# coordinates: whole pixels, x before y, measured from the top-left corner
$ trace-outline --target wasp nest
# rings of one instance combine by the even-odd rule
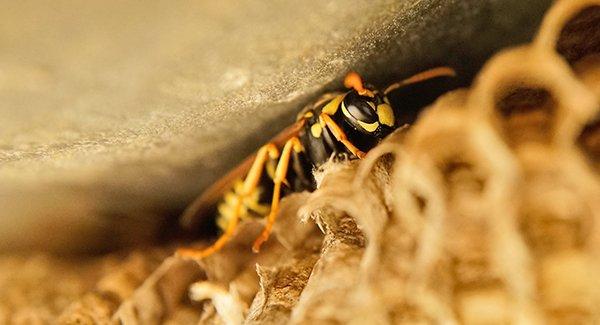
[[[501,52],[486,64],[471,88],[448,93],[427,109],[412,127],[395,132],[363,160],[331,164],[321,175],[318,191],[292,195],[284,200],[275,236],[258,256],[248,248],[262,226],[258,221],[243,223],[234,241],[222,251],[200,262],[201,280],[190,286],[190,301],[186,297],[184,288],[199,279],[190,270],[198,268],[195,264],[170,259],[139,288],[112,311],[112,320],[152,323],[162,321],[199,321],[210,324],[265,323],[451,323],[600,323],[600,285],[597,280],[600,243],[600,129],[599,125],[600,79],[600,0],[566,0],[558,2],[548,13],[533,43]],[[76,305],[65,313],[63,319],[94,313]]]

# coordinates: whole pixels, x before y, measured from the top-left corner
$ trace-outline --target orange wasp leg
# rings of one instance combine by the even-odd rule
[[[416,83],[435,78],[440,77],[452,77],[456,76],[455,70],[449,67],[443,66],[421,72],[401,81],[394,83],[390,85],[382,92],[386,95],[390,92],[405,86]]]
[[[366,154],[355,146],[347,137],[343,130],[339,126],[330,116],[324,113],[321,113],[320,118],[323,122],[331,131],[336,139],[340,142],[353,154],[359,158],[363,158]]]
[[[233,187],[234,182],[241,178],[245,177],[248,173],[253,163],[256,159],[256,153],[247,158],[239,165],[204,191],[198,198],[196,198],[184,212],[180,220],[181,224],[186,228],[191,229],[196,227],[201,219],[209,216],[209,208],[216,204],[222,198],[226,191]],[[296,122],[282,131],[269,142],[279,147],[284,145],[289,138],[298,134],[300,130],[304,127],[305,119],[301,118]]]
[[[260,180],[265,164],[269,158],[275,159],[279,156],[279,152],[274,143],[269,143],[260,148],[255,159],[244,181],[242,189],[237,199],[233,215],[229,221],[227,228],[221,236],[210,246],[204,249],[190,248],[181,248],[177,250],[176,255],[184,258],[193,259],[201,259],[213,254],[221,249],[231,238],[234,233],[240,218],[242,211],[243,200],[255,190]]]
[[[279,207],[281,189],[281,185],[285,183],[289,165],[291,158],[292,150],[299,152],[303,150],[303,147],[298,137],[292,137],[287,141],[282,150],[282,153],[276,168],[274,182],[274,188],[270,212],[267,218],[267,222],[262,232],[255,241],[252,248],[253,252],[258,253],[262,244],[267,241],[272,231],[272,228],[276,220]]]

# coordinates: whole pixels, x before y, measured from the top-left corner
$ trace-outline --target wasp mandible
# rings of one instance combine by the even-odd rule
[[[333,157],[345,157],[351,159],[362,159],[368,151],[394,130],[401,126],[398,118],[403,113],[400,107],[392,107],[387,94],[408,86],[439,78],[453,77],[457,75],[451,67],[437,67],[392,84],[381,91],[370,85],[363,83],[362,78],[355,72],[348,73],[344,80],[344,85],[348,90],[344,92],[334,92],[323,95],[320,99],[304,108],[299,114],[295,123],[259,149],[256,153],[219,181],[214,184],[189,206],[182,218],[188,221],[206,212],[209,207],[220,201],[218,205],[217,225],[223,233],[211,246],[202,249],[192,248],[179,248],[176,255],[186,258],[201,259],[218,251],[231,239],[240,220],[255,217],[266,217],[266,223],[262,232],[253,244],[252,251],[258,252],[262,244],[268,240],[277,217],[280,201],[283,196],[291,192],[314,191],[317,185],[312,172]]]

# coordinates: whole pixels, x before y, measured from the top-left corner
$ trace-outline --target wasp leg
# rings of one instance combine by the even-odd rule
[[[281,185],[286,182],[286,178],[290,161],[292,154],[292,150],[299,152],[303,150],[303,147],[298,137],[293,137],[288,140],[283,148],[275,173],[273,195],[271,203],[271,209],[267,218],[267,222],[262,232],[255,241],[252,248],[255,253],[259,252],[261,245],[268,240],[277,216],[279,205],[281,190]]]
[[[452,77],[456,76],[455,70],[449,67],[443,66],[421,72],[401,81],[392,84],[387,87],[384,91],[384,95],[386,95],[390,92],[405,86],[416,83],[435,78],[440,77]]]
[[[354,155],[359,158],[363,158],[365,155],[365,153],[359,149],[349,140],[344,132],[338,124],[327,114],[321,112],[320,118],[331,131],[336,139],[340,142]]]
[[[213,254],[222,248],[231,238],[237,226],[242,210],[242,205],[245,198],[255,190],[261,178],[264,167],[268,159],[276,159],[279,155],[279,151],[273,143],[269,143],[260,148],[255,159],[244,181],[242,189],[235,205],[234,212],[229,221],[227,227],[222,235],[210,246],[204,249],[188,248],[179,248],[176,253],[177,256],[190,259],[201,259]]]

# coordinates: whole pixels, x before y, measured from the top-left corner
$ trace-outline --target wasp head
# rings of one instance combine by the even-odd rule
[[[365,87],[359,75],[351,72],[348,75],[345,80],[346,87],[353,88],[344,98],[341,104],[342,113],[345,121],[360,132],[373,135],[378,135],[384,133],[388,133],[395,124],[395,116],[393,110],[385,97],[380,95],[376,90],[369,87]]]

